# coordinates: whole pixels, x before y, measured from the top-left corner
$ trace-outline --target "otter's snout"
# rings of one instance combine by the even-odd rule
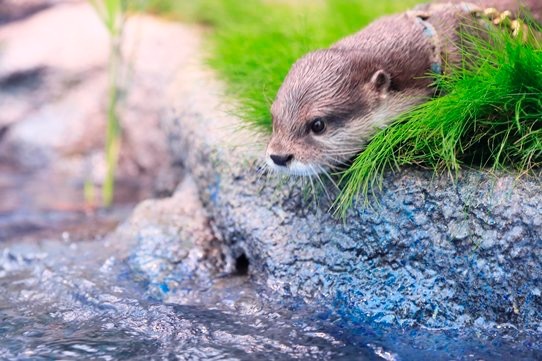
[[[274,154],[270,154],[270,157],[274,164],[277,164],[275,165],[286,167],[288,164],[293,158],[293,154],[280,155]]]

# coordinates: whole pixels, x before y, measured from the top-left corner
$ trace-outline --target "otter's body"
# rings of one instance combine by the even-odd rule
[[[281,86],[271,110],[273,118],[273,134],[267,149],[268,164],[276,170],[291,174],[310,175],[345,164],[350,158],[360,152],[364,145],[377,129],[385,126],[398,115],[434,95],[433,80],[429,73],[447,72],[447,67],[459,65],[462,60],[458,46],[460,29],[464,26],[474,25],[473,30],[479,21],[472,13],[480,6],[519,12],[520,4],[514,0],[475,0],[468,3],[452,0],[453,4],[449,2],[423,5],[405,13],[382,17],[357,33],[342,39],[328,48],[307,54],[295,63]],[[542,0],[528,0],[523,3],[533,14],[534,18],[542,18]]]

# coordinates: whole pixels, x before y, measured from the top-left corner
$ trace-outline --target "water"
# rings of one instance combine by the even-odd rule
[[[77,242],[66,239],[6,245],[0,258],[0,358],[21,359],[160,359],[175,357],[184,360],[207,359],[325,359],[335,356],[349,357],[355,355],[368,360],[376,357],[370,348],[351,348],[334,336],[306,323],[289,309],[268,307],[259,301],[247,277],[237,276],[215,280],[209,289],[183,293],[183,298],[193,304],[168,304],[147,297],[145,285],[122,259],[126,250],[105,240]]]
[[[75,238],[72,234],[65,233],[58,237],[6,242],[0,246],[0,359],[32,360],[69,359],[90,359],[109,360],[124,359],[235,360],[363,360],[516,359],[536,359],[541,357],[539,341],[535,335],[520,335],[512,329],[491,338],[481,336],[477,339],[452,332],[394,328],[367,324],[326,308],[306,305],[300,300],[283,300],[249,276],[229,275],[195,281],[188,274],[177,290],[164,290],[161,300],[151,291],[151,283],[141,274],[132,270],[128,261],[133,244],[119,244],[115,239],[105,237],[89,240]]]

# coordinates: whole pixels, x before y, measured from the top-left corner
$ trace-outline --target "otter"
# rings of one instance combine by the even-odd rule
[[[516,0],[475,0],[467,3],[453,0],[421,5],[408,12],[383,17],[375,21],[359,32],[342,39],[326,49],[318,50],[307,54],[294,63],[282,84],[271,107],[273,130],[266,150],[266,161],[269,167],[275,171],[292,175],[310,176],[348,165],[350,160],[361,151],[369,139],[377,130],[386,126],[400,114],[437,95],[431,73],[445,73],[452,67],[461,64],[461,53],[458,47],[460,30],[465,25],[476,25],[480,19],[475,15],[489,6],[501,11],[511,9],[517,15],[521,8]],[[536,19],[542,19],[542,0],[527,0],[524,4]]]

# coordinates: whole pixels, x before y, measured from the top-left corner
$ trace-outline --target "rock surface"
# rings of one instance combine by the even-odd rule
[[[221,86],[204,70],[191,67],[190,72],[178,72],[175,93],[177,116],[166,121],[172,154],[197,181],[201,197],[217,230],[227,249],[226,256],[231,271],[237,258],[244,254],[250,259],[250,272],[273,289],[290,296],[301,296],[310,302],[320,300],[353,317],[368,318],[372,321],[403,325],[419,324],[432,328],[475,326],[480,328],[507,327],[542,331],[542,184],[539,178],[517,178],[513,175],[491,175],[476,171],[464,171],[456,181],[412,168],[387,176],[382,191],[375,197],[380,205],[371,207],[358,206],[350,210],[344,221],[333,218],[327,211],[327,201],[313,202],[305,200],[303,188],[262,175],[257,166],[263,148],[253,145],[259,140],[250,134],[236,132],[238,120],[228,115]],[[197,59],[200,49],[196,46],[188,50]]]
[[[21,20],[31,16],[41,11],[61,2],[69,2],[80,1],[78,0],[0,0],[0,25],[15,21]]]
[[[210,275],[220,271],[222,264],[222,249],[210,226],[208,215],[201,203],[196,185],[192,178],[187,177],[180,184],[178,188],[171,197],[160,199],[150,199],[140,203],[127,221],[122,224],[109,238],[115,243],[136,245],[131,252],[129,263],[132,269],[143,274],[149,282],[148,293],[159,299],[171,289],[175,289],[185,279],[178,279],[179,275],[208,280]]]

